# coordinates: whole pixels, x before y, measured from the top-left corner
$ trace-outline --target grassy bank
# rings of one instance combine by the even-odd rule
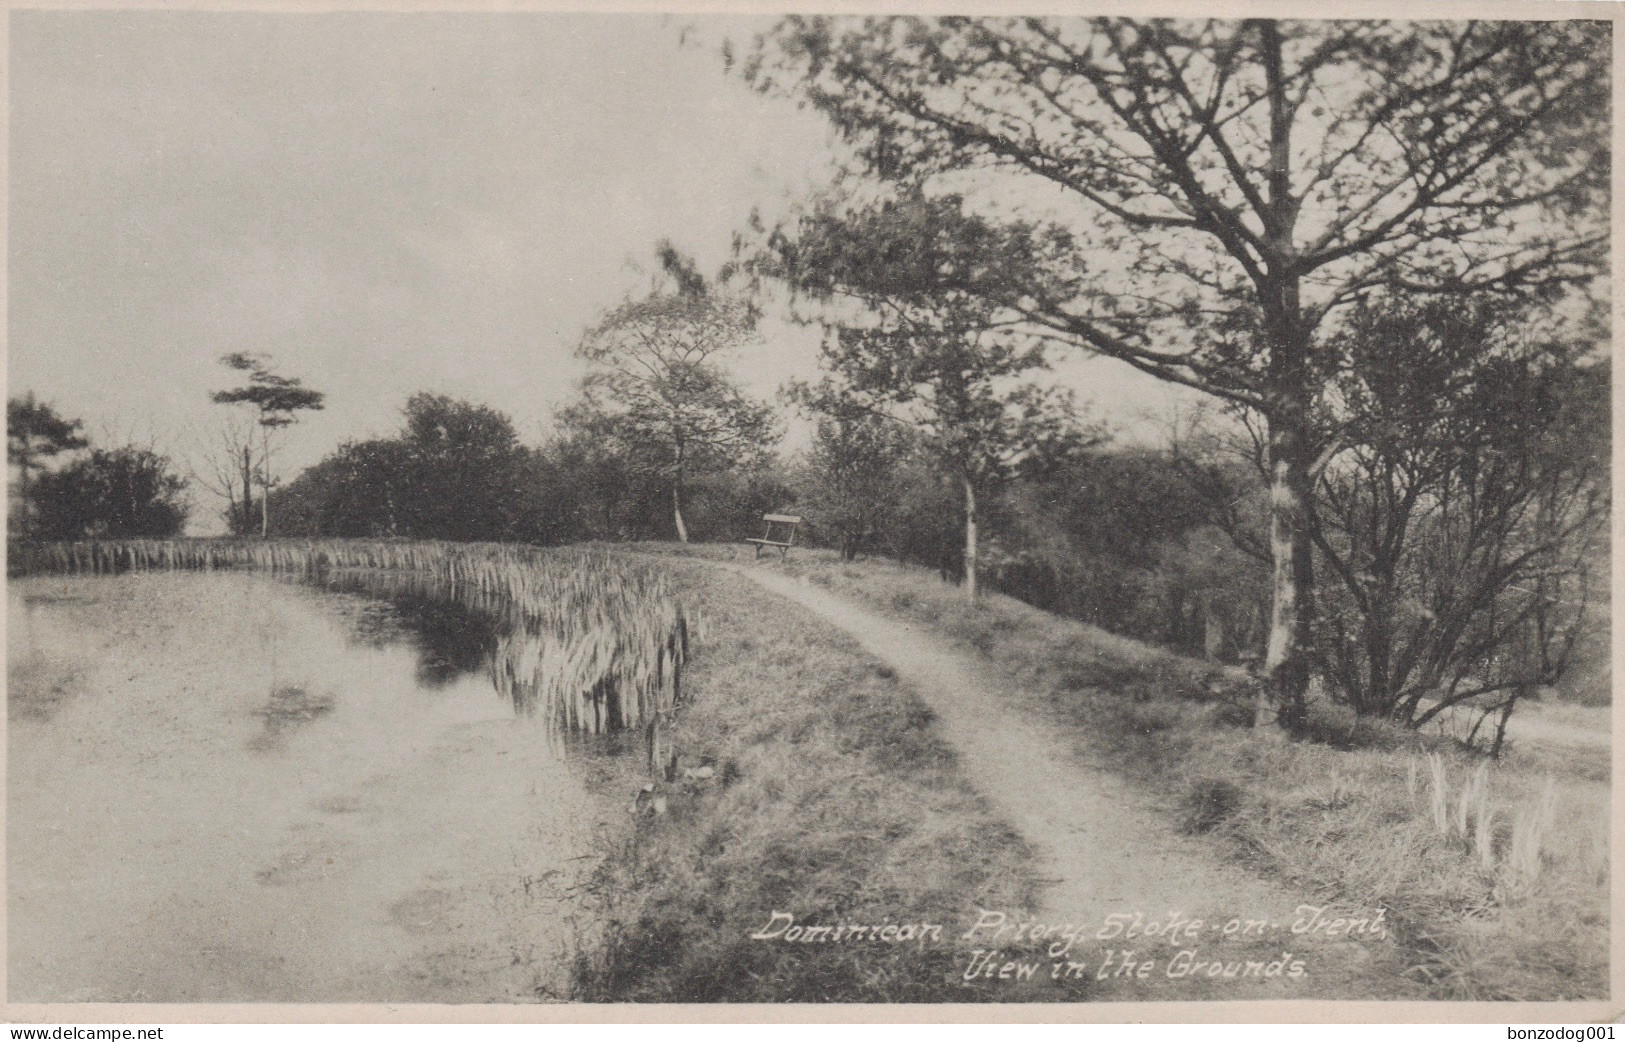
[[[596,663],[588,680],[613,675],[660,688],[649,708],[664,711],[681,664],[684,701],[668,739],[680,756],[674,780],[644,793],[649,777],[635,731],[620,736],[630,756],[586,758],[596,791],[625,795],[629,827],[610,829],[608,856],[586,885],[594,907],[573,972],[573,995],[589,1001],[785,1001],[912,1002],[1237,997],[1221,989],[1159,995],[1090,980],[963,980],[968,948],[957,937],[983,907],[1020,915],[1041,905],[1032,853],[976,792],[917,694],[841,632],[740,576],[685,557],[731,560],[797,575],[883,614],[926,625],[1013,676],[1010,710],[1044,722],[1074,748],[1079,761],[1140,781],[1159,812],[1199,837],[1213,858],[1239,861],[1312,903],[1384,910],[1401,943],[1323,983],[1321,996],[1519,999],[1595,998],[1607,993],[1607,751],[1514,745],[1509,758],[1490,765],[1437,742],[1316,708],[1314,740],[1293,742],[1251,730],[1246,678],[993,595],[974,610],[933,574],[876,560],[849,566],[816,551],[756,563],[744,547],[638,545],[635,552],[669,555],[652,568],[617,546],[556,551],[404,542],[196,541],[70,547],[22,564],[43,570],[245,567],[301,572],[359,567],[433,576],[519,611],[515,637],[535,628],[537,642],[509,641],[495,658],[502,678],[583,690],[581,676],[533,676],[550,662]],[[751,939],[778,911],[807,926],[939,928],[931,943],[892,943],[876,937],[803,943]],[[707,622],[697,657],[686,658],[689,619]],[[1043,949],[1007,944],[1011,958]]]
[[[577,964],[577,997],[588,1001],[891,1002],[974,1001],[1044,997],[1036,988],[960,981],[964,960],[949,935],[986,907],[1017,912],[1030,907],[1036,886],[1027,848],[960,777],[953,752],[935,736],[929,711],[847,638],[739,577],[701,566],[672,563],[686,594],[704,606],[709,637],[686,680],[691,697],[671,735],[684,771],[711,775],[669,787],[665,814],[644,814],[636,828],[610,852],[592,885],[606,917],[602,939]],[[797,942],[751,940],[777,909],[795,915],[797,923],[831,925],[939,924],[943,943]],[[645,778],[626,758],[599,759],[597,785],[621,789],[630,805]],[[1075,981],[1060,998],[1080,999],[1086,986]]]
[[[1047,718],[1078,747],[1079,755],[1142,781],[1166,813],[1207,836],[1216,856],[1234,858],[1316,900],[1386,907],[1407,953],[1404,975],[1430,997],[1465,999],[1595,998],[1607,994],[1609,797],[1604,753],[1527,747],[1493,764],[1404,732],[1343,717],[1327,706],[1317,709],[1316,741],[1289,742],[1251,731],[1234,675],[995,595],[974,611],[932,574],[876,560],[847,566],[823,554],[802,552],[785,564],[768,562],[888,614],[929,625],[983,654],[1021,681],[1027,710]],[[750,560],[749,551],[725,547],[649,547],[679,554]]]

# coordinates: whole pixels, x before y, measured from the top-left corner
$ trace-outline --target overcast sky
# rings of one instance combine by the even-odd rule
[[[571,354],[584,327],[602,310],[645,284],[655,242],[666,236],[713,266],[755,206],[773,214],[827,178],[832,144],[824,123],[784,101],[758,96],[724,72],[716,44],[766,27],[752,19],[705,19],[694,43],[680,44],[682,25],[656,17],[528,14],[304,14],[14,11],[10,16],[9,391],[33,390],[98,435],[156,437],[163,450],[185,457],[192,427],[224,412],[207,397],[229,381],[217,358],[226,351],[260,351],[329,396],[327,407],[289,434],[286,466],[303,467],[347,439],[395,432],[408,395],[425,388],[494,405],[514,416],[525,441],[536,442],[581,371]],[[753,390],[770,395],[787,376],[812,374],[816,339],[801,329],[777,328],[738,365]],[[1123,419],[1161,396],[1137,381],[1124,388],[1115,362],[1066,367],[1087,398],[1102,374],[1115,384],[1103,413]]]

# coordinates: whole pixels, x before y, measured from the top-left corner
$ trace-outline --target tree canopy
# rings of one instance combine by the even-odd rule
[[[1308,676],[1307,639],[1313,620],[1312,482],[1320,455],[1339,435],[1325,425],[1320,388],[1346,365],[1327,320],[1380,287],[1413,292],[1550,291],[1597,275],[1607,248],[1609,27],[1586,21],[1424,22],[788,17],[743,57],[742,75],[763,90],[792,93],[829,117],[869,174],[938,196],[975,177],[986,223],[975,255],[1003,259],[960,268],[959,287],[1040,336],[1118,359],[1159,378],[1199,389],[1256,412],[1266,423],[1271,483],[1272,622],[1266,660],[1271,710],[1286,725],[1299,720]]]
[[[267,427],[281,427],[291,425],[298,410],[321,410],[326,396],[322,393],[303,386],[300,380],[279,375],[271,369],[269,359],[263,356],[244,352],[233,352],[222,356],[221,363],[229,368],[249,375],[249,382],[239,387],[214,393],[210,399],[218,404],[248,404],[258,412],[260,425]]]
[[[280,511],[287,515],[278,525],[287,530],[326,535],[357,536],[399,536],[469,540],[521,539],[535,535],[534,503],[530,453],[520,444],[510,417],[492,408],[424,391],[406,401],[403,431],[396,437],[349,443],[307,470],[275,497]]]
[[[84,457],[58,471],[42,475],[36,488],[35,534],[43,538],[69,540],[85,538],[162,538],[180,534],[186,522],[185,481],[171,471],[170,460],[154,451],[132,445],[112,449],[94,448]]]
[[[30,529],[33,504],[32,475],[48,459],[87,447],[89,443],[83,434],[81,421],[61,417],[51,405],[38,401],[32,391],[22,396],[8,398],[8,461],[19,470],[19,512],[13,520],[16,528],[24,535],[32,534]]]
[[[987,226],[964,213],[956,196],[933,200],[912,193],[864,208],[818,209],[804,217],[792,236],[774,236],[758,269],[785,279],[795,291],[835,302],[857,301],[859,313],[830,320],[821,360],[825,375],[818,384],[793,386],[792,396],[817,413],[838,419],[862,411],[909,426],[938,467],[961,487],[964,503],[966,592],[972,600],[977,596],[977,502],[1018,468],[1059,459],[1097,438],[1083,430],[1072,394],[1031,379],[1048,366],[1042,341],[1009,326],[988,302],[960,289],[959,271],[978,262],[979,235]]]
[[[589,364],[581,401],[563,414],[567,426],[588,430],[612,443],[634,468],[663,475],[669,483],[672,514],[679,539],[688,540],[684,510],[685,486],[692,473],[727,469],[741,460],[769,450],[779,437],[770,406],[747,395],[721,363],[728,354],[754,338],[754,312],[747,302],[730,296],[708,283],[688,260],[667,247],[661,255],[676,289],[660,288],[608,311],[585,335],[577,354]]]

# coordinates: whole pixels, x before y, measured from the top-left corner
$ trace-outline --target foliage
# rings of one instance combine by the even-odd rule
[[[277,532],[309,536],[398,537],[518,541],[550,545],[599,539],[623,540],[656,536],[669,526],[670,488],[662,474],[641,468],[599,427],[574,409],[554,436],[535,449],[522,445],[509,417],[489,407],[422,392],[408,400],[403,429],[397,436],[345,444],[273,494]],[[736,539],[756,524],[763,512],[784,506],[792,495],[766,459],[746,457],[725,469],[703,470],[687,482],[694,533],[699,538]]]
[[[510,418],[496,410],[440,395],[421,393],[411,396],[404,409],[405,426],[399,437],[347,444],[275,494],[279,530],[311,535],[371,536],[390,535],[463,540],[536,538],[538,521],[533,513],[533,457],[519,442]]]
[[[626,444],[605,434],[599,418],[572,407],[566,410],[555,433],[534,452],[528,495],[536,504],[531,516],[539,521],[535,539],[550,543],[601,539],[619,541],[670,537],[673,523],[672,484],[659,467],[643,467]],[[684,485],[684,520],[691,539],[732,541],[759,532],[761,514],[789,508],[795,495],[771,452],[748,452],[722,466],[687,475]]]
[[[17,466],[37,466],[42,460],[64,452],[84,448],[88,444],[82,433],[82,422],[61,417],[51,405],[37,400],[32,392],[8,399],[8,461]]]
[[[667,245],[662,258],[677,284],[676,291],[657,290],[609,310],[586,334],[577,353],[589,366],[580,401],[562,414],[566,428],[607,443],[629,469],[664,479],[679,539],[686,541],[685,486],[693,475],[730,469],[743,461],[759,460],[778,439],[771,407],[748,397],[720,364],[723,357],[752,338],[755,318],[750,306],[709,285],[688,261]]]
[[[595,433],[595,425],[576,425],[568,416],[551,437],[535,451],[535,480],[545,494],[549,522],[545,542],[566,542],[596,539],[627,541],[665,531],[668,504],[664,491],[647,475],[636,471],[618,451]]]
[[[80,421],[63,418],[49,404],[38,401],[31,391],[23,396],[8,398],[8,462],[19,470],[19,508],[12,520],[17,534],[30,534],[32,506],[31,476],[47,460],[88,446]]]
[[[790,92],[828,116],[873,176],[941,194],[966,172],[1009,174],[979,241],[1009,263],[958,268],[960,290],[989,302],[1001,319],[1255,410],[1266,421],[1271,483],[1272,618],[1266,664],[1273,707],[1283,724],[1301,721],[1315,583],[1310,535],[1311,468],[1326,444],[1313,416],[1326,375],[1337,371],[1335,313],[1377,286],[1456,291],[1548,286],[1596,277],[1606,249],[1609,27],[1596,21],[1447,22],[789,17],[763,36],[743,60],[742,75],[762,90]]]
[[[1030,336],[1010,335],[987,302],[959,290],[956,270],[979,248],[974,232],[984,226],[964,213],[957,198],[931,200],[912,194],[867,208],[837,212],[826,207],[804,217],[793,238],[775,237],[758,269],[788,280],[797,293],[858,301],[865,307],[856,320],[835,322],[820,359],[826,376],[816,385],[793,385],[790,395],[813,413],[842,420],[860,412],[897,421],[917,432],[921,449],[964,489],[966,593],[976,597],[977,504],[1021,468],[1033,470],[1053,464],[1101,438],[1078,423],[1071,393],[1031,381],[1028,376],[1047,367],[1041,344]]]
[[[438,395],[419,392],[405,404],[406,428],[400,441],[405,467],[403,495],[399,496],[400,530],[416,537],[465,540],[515,537],[522,521],[518,493],[527,461],[510,419],[500,411]]]
[[[1194,654],[1232,661],[1261,648],[1268,596],[1266,566],[1236,550],[1217,527],[1213,503],[1187,480],[1182,460],[1172,452],[1141,447],[1085,453],[1041,480],[1023,481],[1014,492],[1012,559],[993,576],[998,589],[1034,604],[1111,630]]]
[[[982,18],[875,18],[789,17],[761,38],[740,69],[760,89],[794,94],[828,116],[872,174],[905,185],[950,184],[955,173],[1005,172],[1025,191],[1024,219],[950,225],[969,256],[1004,256],[1016,267],[969,265],[958,270],[962,287],[1065,337],[1153,372],[1268,407],[1270,341],[1226,340],[1226,315],[1242,327],[1292,304],[1278,295],[1289,279],[1301,292],[1302,319],[1312,328],[1330,309],[1388,281],[1466,288],[1592,276],[1604,245],[1607,148],[1597,133],[1607,100],[1608,27],[1598,22],[1435,22]],[[921,213],[927,227],[939,226],[941,214]]]
[[[260,457],[256,468],[249,443],[253,438],[245,438],[240,447],[227,438],[231,458],[215,468],[228,475],[237,465],[237,447],[242,449],[241,473],[243,496],[233,512],[235,482],[227,478],[223,485],[228,504],[228,520],[234,532],[245,533],[252,528],[252,479],[257,478],[261,491],[260,535],[269,536],[271,491],[276,483],[272,471],[272,432],[291,425],[300,411],[322,410],[325,397],[323,393],[303,386],[301,380],[282,376],[270,369],[270,359],[260,354],[233,352],[222,356],[220,362],[231,370],[248,374],[248,382],[238,387],[213,393],[210,399],[217,404],[246,405],[253,409],[260,432]]]
[[[325,394],[302,386],[301,380],[281,376],[269,368],[269,360],[263,356],[242,352],[232,352],[221,357],[221,363],[229,368],[249,375],[249,382],[241,387],[213,393],[211,400],[218,404],[248,404],[256,410],[261,425],[267,427],[283,427],[293,423],[296,411],[322,409]]]
[[[899,505],[894,494],[898,470],[908,455],[912,443],[905,431],[885,418],[859,409],[839,409],[816,417],[814,443],[807,454],[798,479],[798,506],[809,518],[812,537],[835,544],[844,560],[854,560],[859,554],[874,549],[898,513]]]
[[[346,444],[307,469],[285,487],[275,492],[277,533],[285,535],[360,537],[399,536],[410,531],[403,523],[401,497],[410,494],[407,449],[400,439],[377,439]]]
[[[1516,699],[1560,679],[1589,604],[1592,559],[1605,535],[1609,380],[1607,364],[1588,364],[1560,341],[1551,318],[1501,299],[1386,298],[1365,303],[1352,314],[1345,333],[1351,366],[1332,384],[1347,448],[1336,454],[1319,482],[1316,543],[1332,577],[1319,608],[1318,643],[1333,690],[1361,712],[1423,724],[1458,703],[1509,714]]]
[[[1314,489],[1313,539],[1321,574],[1312,636],[1316,662],[1330,694],[1360,713],[1421,725],[1462,707],[1502,718],[1494,727],[1481,717],[1471,733],[1487,748],[1498,748],[1505,719],[1517,702],[1560,681],[1577,657],[1596,657],[1597,587],[1608,506],[1608,366],[1595,360],[1587,329],[1537,301],[1506,296],[1421,296],[1400,291],[1373,295],[1349,312],[1337,350],[1347,364],[1328,381],[1320,416],[1337,438],[1323,453]],[[1267,560],[1267,447],[1258,423],[1244,414],[1236,438],[1202,423],[1182,432],[1173,449],[1185,477],[1217,523],[1246,554]]]
[[[112,449],[93,448],[85,457],[55,472],[40,475],[33,495],[36,509],[32,534],[43,539],[166,537],[179,533],[184,526],[188,510],[183,498],[186,483],[170,470],[170,460],[152,451],[131,445]]]

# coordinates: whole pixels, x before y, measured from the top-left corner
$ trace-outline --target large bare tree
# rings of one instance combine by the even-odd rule
[[[871,18],[795,18],[780,22],[743,58],[743,74],[761,89],[791,93],[830,116],[869,173],[928,186],[994,186],[985,205],[1025,241],[1023,263],[978,271],[967,283],[1048,336],[1254,410],[1266,423],[1271,477],[1272,614],[1261,715],[1290,725],[1300,716],[1309,675],[1308,632],[1315,611],[1311,495],[1316,468],[1338,433],[1318,421],[1320,388],[1342,364],[1325,332],[1339,311],[1379,285],[1417,291],[1493,290],[1593,277],[1606,254],[1610,27],[1601,22],[1225,21]]]
[[[256,527],[254,515],[254,481],[257,469],[255,459],[258,423],[256,417],[241,414],[210,428],[194,425],[191,437],[193,448],[188,460],[188,473],[192,480],[225,501],[224,518],[231,534],[248,535]]]

